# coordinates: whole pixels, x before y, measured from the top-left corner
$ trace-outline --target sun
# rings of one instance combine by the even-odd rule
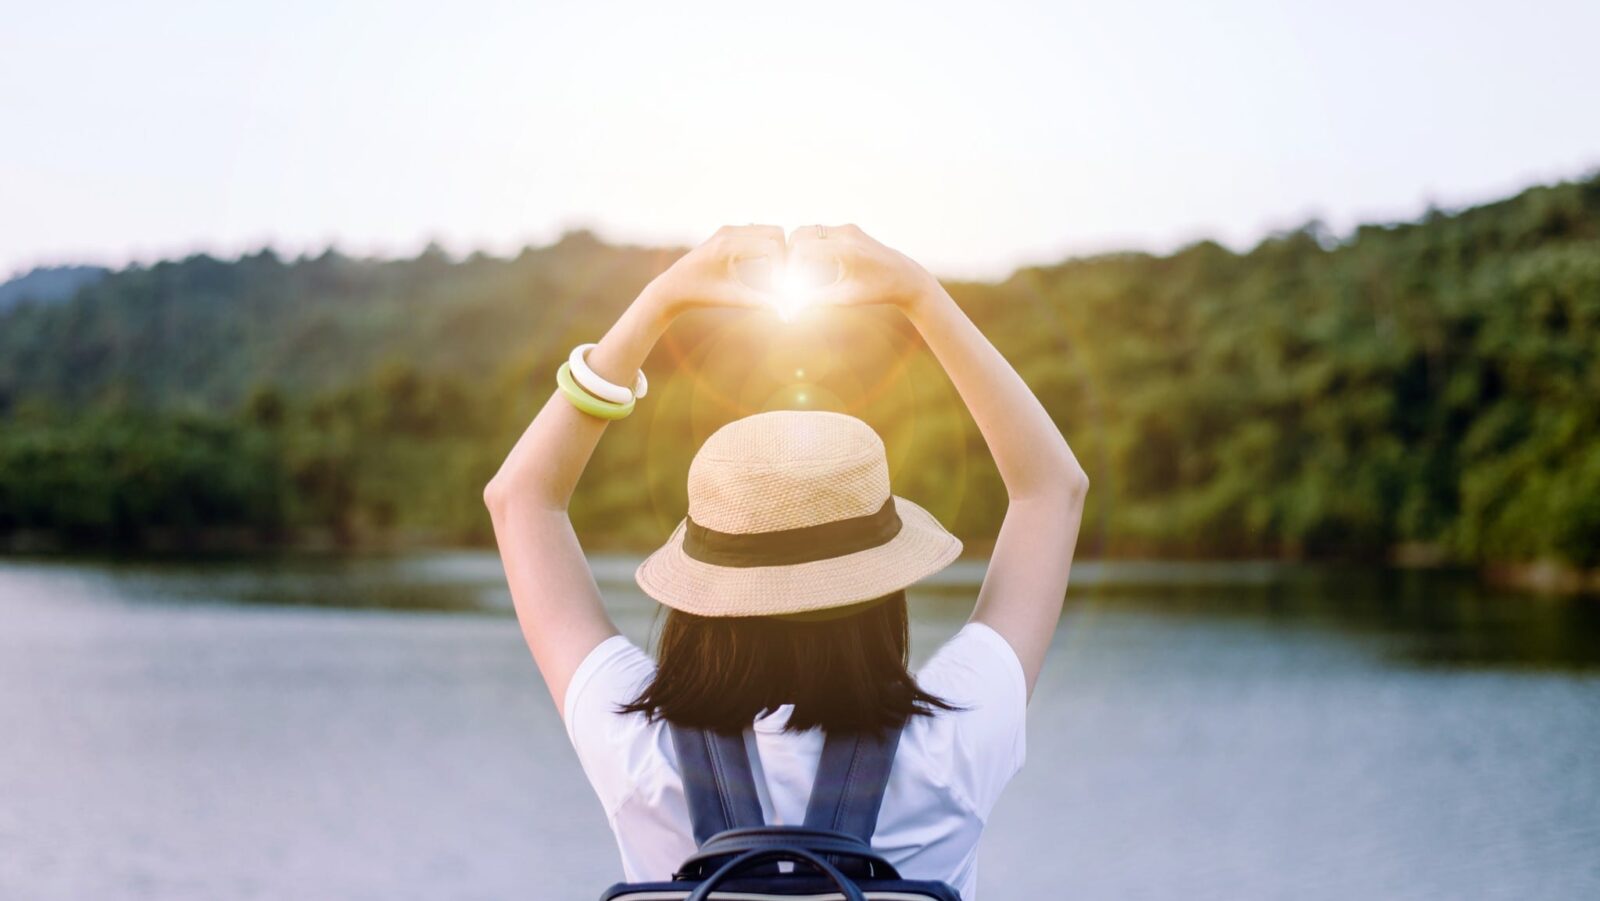
[[[815,305],[821,290],[831,285],[840,278],[840,264],[833,260],[820,262],[790,259],[778,265],[772,275],[772,292],[775,300],[774,306],[780,318],[786,322],[791,322]]]
[[[816,291],[814,284],[807,279],[801,267],[793,261],[786,261],[775,272],[773,289],[776,300],[775,307],[780,318],[786,322],[791,322],[813,304]]]

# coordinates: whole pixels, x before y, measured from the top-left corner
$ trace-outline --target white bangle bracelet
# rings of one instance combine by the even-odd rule
[[[576,346],[569,356],[570,371],[573,378],[583,389],[599,399],[612,403],[625,404],[635,399],[644,397],[648,389],[648,383],[642,369],[637,372],[632,391],[627,388],[610,382],[598,376],[588,365],[585,358],[588,351],[597,346],[594,342]]]

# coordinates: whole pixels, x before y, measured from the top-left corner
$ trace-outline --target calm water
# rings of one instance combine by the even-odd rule
[[[494,557],[476,553],[351,560],[137,564],[0,561],[0,891],[2,899],[590,899],[618,875],[612,839],[517,632]],[[1487,596],[1462,579],[1269,566],[1080,566],[1066,619],[1030,709],[1028,764],[994,814],[983,845],[982,896],[988,899],[1600,899],[1600,603]],[[980,568],[965,563],[913,598],[918,661],[964,620]],[[620,627],[642,641],[655,611],[631,586],[628,561],[596,563]]]

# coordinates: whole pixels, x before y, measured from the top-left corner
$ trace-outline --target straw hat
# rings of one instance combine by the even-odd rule
[[[826,618],[826,612],[895,592],[943,568],[959,554],[962,544],[921,507],[891,494],[884,444],[871,428],[851,415],[819,411],[773,411],[734,421],[714,432],[695,456],[688,475],[688,514],[665,544],[638,566],[636,580],[645,593],[669,607],[704,616],[803,615],[795,618]]]

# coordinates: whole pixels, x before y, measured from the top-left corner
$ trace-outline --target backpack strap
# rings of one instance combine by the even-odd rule
[[[728,734],[678,726],[669,722],[669,730],[679,761],[679,765],[697,846],[702,845],[715,834],[729,829],[761,826],[765,823],[742,733]]]
[[[827,734],[816,777],[808,803],[804,823],[807,828],[839,831],[853,835],[869,843],[875,829],[890,771],[903,727],[895,727],[876,735]]]

